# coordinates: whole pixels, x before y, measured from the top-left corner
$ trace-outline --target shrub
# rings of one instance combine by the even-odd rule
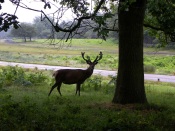
[[[24,82],[25,78],[25,74],[23,69],[19,67],[15,66],[17,67],[7,66],[9,67],[5,67],[1,68],[0,75],[0,83],[1,83],[0,85],[3,86],[11,85],[15,83],[22,84]]]
[[[45,83],[48,79],[49,78],[40,71],[36,71],[38,72],[28,74],[27,76],[27,80],[34,84],[38,84]]]
[[[84,82],[82,86],[81,90],[86,91],[94,90],[97,91],[101,89],[102,85],[101,86],[102,81],[102,77],[100,76],[95,76],[91,77]]]
[[[108,81],[104,80],[102,76],[93,76],[91,77],[85,81],[82,85],[81,90],[86,92],[87,90],[87,92],[92,91],[92,92],[95,91],[100,92],[106,94],[113,94],[115,89],[115,83],[110,83],[111,81],[112,80]],[[112,79],[111,77],[110,79]]]
[[[144,72],[149,73],[155,73],[156,70],[154,66],[150,65],[145,65],[144,68]]]
[[[47,76],[42,73],[43,72],[36,70],[38,71],[32,72],[26,72],[28,71],[22,68],[17,66],[13,67],[12,66],[8,66],[6,67],[2,67],[0,71],[0,88],[5,87],[3,86],[19,85],[24,86],[28,86],[34,84],[43,83],[47,81],[48,80]]]

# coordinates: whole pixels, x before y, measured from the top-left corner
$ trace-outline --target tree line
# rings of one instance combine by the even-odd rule
[[[9,31],[9,36],[14,37],[25,39],[23,40],[26,42],[28,38],[30,42],[31,40],[32,42],[32,38],[47,39],[51,38],[56,39],[61,39],[65,37],[65,36],[64,32],[55,33],[54,29],[53,28],[50,24],[48,20],[46,19],[45,18],[42,22],[40,18],[41,17],[35,17],[33,21],[33,23],[29,23],[23,22],[19,24],[21,26],[16,30],[15,28],[11,28],[10,33]],[[98,35],[91,29],[84,29],[86,28],[85,25],[83,29],[82,27],[80,33],[78,33],[73,37],[76,38],[98,38]],[[59,25],[64,26],[66,26],[64,25],[68,23],[64,21]],[[111,33],[110,36],[111,37],[115,36]]]

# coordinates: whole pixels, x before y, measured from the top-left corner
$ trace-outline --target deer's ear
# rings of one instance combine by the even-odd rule
[[[87,64],[91,64],[91,62],[90,61],[86,61]]]

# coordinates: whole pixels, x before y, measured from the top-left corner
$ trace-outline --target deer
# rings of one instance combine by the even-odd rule
[[[86,52],[81,52],[82,57],[86,62],[89,66],[87,69],[62,69],[58,70],[53,73],[53,77],[55,77],[55,81],[56,81],[54,85],[52,86],[48,95],[49,97],[53,90],[53,89],[57,87],[58,93],[59,93],[61,97],[62,95],[60,89],[60,88],[62,84],[62,83],[67,84],[76,84],[76,91],[75,95],[77,95],[77,91],[79,96],[80,96],[80,90],[81,84],[83,84],[86,79],[90,77],[93,73],[94,68],[97,63],[98,65],[98,61],[101,60],[103,55],[101,51],[98,56],[97,56],[93,62],[91,60],[89,56],[85,57],[87,58],[84,57],[85,53]]]

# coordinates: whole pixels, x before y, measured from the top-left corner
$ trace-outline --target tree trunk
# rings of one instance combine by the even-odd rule
[[[26,42],[27,41],[25,36],[24,38],[24,42]]]
[[[119,4],[119,63],[117,81],[115,93],[113,100],[113,103],[127,104],[132,103],[147,103],[144,84],[144,79],[143,58],[143,21],[145,12],[146,4],[146,0],[137,0],[137,1],[131,4],[128,8],[129,9],[121,9]]]

